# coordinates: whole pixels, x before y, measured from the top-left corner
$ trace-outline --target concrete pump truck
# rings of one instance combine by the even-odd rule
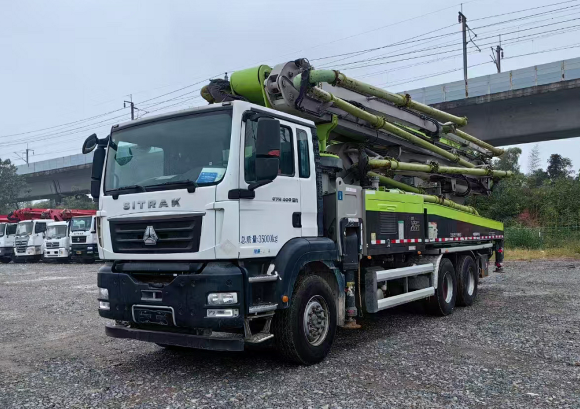
[[[491,169],[491,159],[503,151],[459,129],[468,121],[414,101],[407,95],[395,94],[348,77],[338,71],[318,70],[301,58],[271,67],[264,65],[234,73],[229,80],[213,80],[200,92],[210,105],[115,125],[105,139],[92,134],[83,145],[84,154],[95,150],[90,193],[99,204],[96,219],[98,251],[105,264],[98,272],[99,314],[114,321],[105,327],[108,336],[153,342],[160,345],[234,351],[243,350],[245,345],[271,342],[284,358],[304,365],[319,362],[329,353],[337,327],[356,328],[359,312],[372,313],[421,299],[428,311],[438,315],[450,315],[457,306],[471,306],[477,297],[479,278],[488,275],[490,257],[495,253],[496,268],[503,267],[503,224],[480,216],[464,201],[471,195],[488,195],[492,185],[510,173]]]

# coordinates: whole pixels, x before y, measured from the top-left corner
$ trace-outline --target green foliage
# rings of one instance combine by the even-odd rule
[[[520,167],[518,162],[522,151],[520,148],[514,147],[505,150],[504,154],[494,161],[493,165],[495,169],[506,171],[511,171],[515,173],[520,173]]]
[[[4,160],[0,159],[0,214],[6,214],[15,209],[17,204],[17,200],[18,194],[24,183],[23,178],[16,173],[17,167],[11,163],[9,159]]]
[[[90,198],[86,195],[78,195],[76,196],[71,196],[63,198],[62,204],[58,208],[74,209],[87,210],[95,210],[98,208],[98,204],[96,203]]]
[[[547,173],[550,179],[554,181],[561,178],[565,178],[570,176],[574,173],[572,170],[572,163],[569,158],[565,158],[558,154],[552,154],[548,162]]]
[[[494,188],[492,194],[488,197],[474,197],[470,199],[471,204],[484,216],[501,221],[508,226],[538,227],[543,226],[580,226],[580,179],[571,177],[573,172],[571,160],[555,154],[549,158],[547,171],[538,168],[528,175],[518,174],[513,177],[500,181]],[[515,234],[512,239],[520,243],[528,243],[525,248],[535,248],[535,241],[525,235],[535,236],[533,232],[528,231]],[[504,166],[514,166],[508,160]]]

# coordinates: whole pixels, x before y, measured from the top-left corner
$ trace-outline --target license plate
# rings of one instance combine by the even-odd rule
[[[145,308],[141,307],[134,307],[134,318],[137,323],[146,324],[154,324],[166,326],[173,326],[173,314],[172,310],[166,309]]]
[[[77,256],[78,255],[82,254],[82,251],[76,251]]]

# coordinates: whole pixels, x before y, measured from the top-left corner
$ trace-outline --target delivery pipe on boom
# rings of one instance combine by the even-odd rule
[[[328,92],[313,86],[310,90],[313,96],[324,102],[328,102],[350,114],[369,123],[377,129],[383,129],[392,134],[400,137],[412,143],[428,150],[467,168],[474,168],[475,165],[463,159],[458,155],[441,148],[423,139],[408,132],[389,122],[380,116],[374,115],[343,100]]]
[[[440,121],[446,122],[450,122],[457,126],[463,126],[467,125],[467,117],[459,117],[415,101],[407,94],[401,95],[384,90],[346,76],[338,71],[330,70],[311,70],[309,73],[310,84],[316,84],[322,82],[328,83],[332,85],[348,89],[352,91],[377,97],[393,103],[399,106],[413,109],[430,116]],[[447,132],[452,133],[483,148],[488,150],[496,156],[500,156],[504,151],[489,144],[463,131],[455,129],[455,126],[447,126]],[[300,89],[302,78],[302,73],[294,77],[293,84],[295,88]]]
[[[437,164],[425,164],[400,162],[392,159],[370,159],[368,162],[369,167],[376,169],[389,169],[395,171],[407,171],[446,174],[458,174],[463,175],[476,176],[507,177],[511,176],[512,172],[508,171],[494,170],[487,168],[471,168],[469,169],[456,167],[440,166]]]

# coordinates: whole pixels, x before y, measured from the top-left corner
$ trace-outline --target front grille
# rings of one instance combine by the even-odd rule
[[[16,240],[15,243],[15,247],[17,252],[20,253],[25,253],[28,243],[28,238],[26,238],[24,239]]]
[[[72,239],[72,243],[86,243],[87,237],[85,236],[73,236]]]
[[[59,247],[59,243],[57,242],[47,242],[46,244],[46,248],[49,249],[58,249]]]
[[[133,221],[121,220],[109,220],[113,251],[117,253],[178,253],[195,252],[199,251],[202,220],[203,215],[196,215],[192,216]],[[144,238],[145,233],[148,227],[153,227],[154,231],[157,236],[157,242],[153,245],[146,245]]]

